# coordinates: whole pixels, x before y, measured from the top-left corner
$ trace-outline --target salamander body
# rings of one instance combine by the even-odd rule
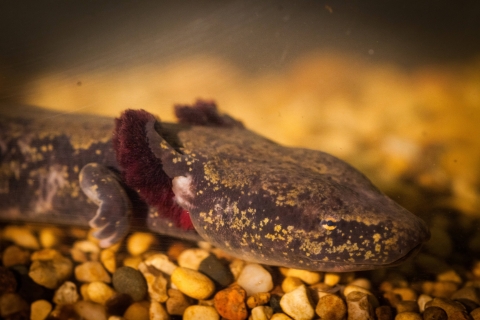
[[[127,110],[116,120],[95,116],[65,115],[35,108],[21,107],[2,114],[0,120],[0,185],[0,219],[88,225],[97,229],[96,234],[104,247],[117,242],[128,232],[130,225],[144,224],[154,231],[190,239],[203,239],[235,256],[260,263],[323,271],[350,271],[371,269],[398,264],[413,253],[429,238],[429,231],[423,221],[397,204],[378,190],[365,176],[346,163],[324,152],[281,146],[244,128],[239,121],[219,113],[213,103],[199,101],[193,106],[177,106],[175,110],[179,123],[175,124],[162,122],[154,116],[142,110]]]

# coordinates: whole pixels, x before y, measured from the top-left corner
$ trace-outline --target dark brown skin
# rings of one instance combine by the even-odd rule
[[[96,218],[90,220],[91,226],[101,229],[97,235],[108,245],[116,241],[125,234],[130,216],[138,217],[134,190],[140,190],[139,197],[152,206],[148,219],[148,226],[158,228],[158,224],[171,225],[162,218],[161,208],[179,212],[171,217],[177,223],[189,214],[194,227],[201,237],[231,254],[247,260],[274,265],[324,271],[350,271],[372,269],[396,264],[417,251],[423,242],[428,240],[429,232],[424,222],[394,202],[374,187],[366,177],[346,163],[326,153],[305,149],[283,147],[244,128],[241,123],[226,115],[219,114],[214,104],[207,102],[198,102],[194,107],[176,107],[177,116],[184,125],[165,124],[144,111],[128,111],[118,119],[115,134],[116,158],[110,159],[111,145],[108,135],[93,137],[88,142],[76,143],[75,135],[62,133],[46,134],[50,125],[58,127],[58,119],[34,118],[29,125],[8,125],[8,129],[0,131],[0,143],[7,146],[1,157],[0,184],[9,186],[0,195],[0,201],[10,198],[7,209],[0,209],[0,218],[50,221],[55,223],[75,211],[75,218],[82,224],[92,218],[94,210],[91,206],[83,212],[72,202],[95,200],[100,206]],[[39,211],[35,195],[40,186],[38,178],[56,166],[61,158],[53,158],[49,164],[31,157],[26,166],[20,166],[20,180],[13,169],[15,162],[24,163],[28,157],[19,157],[18,143],[23,141],[39,150],[45,149],[34,139],[28,138],[33,132],[44,137],[65,136],[73,148],[60,167],[68,172],[67,179],[72,192],[58,192],[65,187],[57,187],[50,210]],[[76,117],[79,127],[92,126],[105,123],[105,131],[112,130],[105,118],[94,117],[83,123]],[[75,181],[75,165],[80,168],[91,162],[96,164],[85,166],[80,181],[91,200],[79,194],[79,183]],[[101,159],[74,158],[84,150],[101,150]],[[162,182],[159,189],[163,195],[157,197],[150,184],[153,176]],[[29,193],[30,201],[21,204],[20,197],[11,196],[14,192]],[[65,146],[44,140],[42,145],[52,144],[51,152],[63,150]],[[149,168],[148,174],[142,174],[141,168]],[[35,178],[33,184],[27,181],[32,174]],[[119,224],[108,223],[113,216]],[[21,114],[14,122],[21,123],[23,119]],[[73,158],[84,161],[74,165]],[[105,178],[101,186],[98,181],[100,176]],[[0,125],[13,123],[11,118]],[[109,196],[115,198],[115,202],[108,201]]]

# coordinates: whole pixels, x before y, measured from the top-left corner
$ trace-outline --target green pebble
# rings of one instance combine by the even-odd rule
[[[117,269],[113,275],[113,286],[117,292],[129,295],[134,301],[140,301],[144,298],[147,293],[148,288],[147,283],[144,277],[141,272],[130,267],[123,266]]]

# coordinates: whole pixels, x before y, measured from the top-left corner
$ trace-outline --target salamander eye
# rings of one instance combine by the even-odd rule
[[[337,225],[337,221],[332,218],[328,218],[321,221],[321,226],[325,229],[330,231],[336,229]]]

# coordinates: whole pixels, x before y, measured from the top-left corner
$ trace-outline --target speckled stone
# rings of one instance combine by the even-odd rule
[[[165,304],[168,314],[173,315],[183,315],[184,312],[186,308],[190,306],[192,303],[191,299],[189,298],[178,290],[174,289],[168,289],[168,297],[169,297]]]
[[[273,283],[271,274],[264,268],[258,264],[247,264],[243,269],[238,277],[237,282],[242,288],[244,288],[249,296],[261,292],[268,292],[273,289]]]
[[[393,313],[393,309],[389,306],[380,306],[375,309],[375,314],[377,318],[377,320],[393,320],[394,318]]]
[[[248,297],[247,302],[246,302],[248,307],[251,309],[252,309],[258,306],[267,304],[269,302],[271,295],[270,293],[262,292],[263,293],[258,293]]]
[[[193,249],[188,249],[183,251],[178,257],[178,265],[184,268],[188,268],[194,270],[199,270],[199,267],[202,261],[211,255],[209,252],[203,249],[197,248],[191,248]]]
[[[99,304],[89,301],[88,301],[81,300],[76,302],[73,306],[76,313],[81,317],[86,320],[106,320],[107,318],[105,307]]]
[[[347,310],[345,302],[337,295],[330,294],[326,294],[321,296],[317,304],[315,311],[320,318],[321,319],[340,320],[345,318]]]
[[[150,306],[148,302],[144,301],[140,302],[135,302],[128,307],[123,316],[126,320],[149,320],[150,318]]]
[[[283,296],[280,301],[280,305],[283,311],[292,318],[297,319],[308,320],[314,318],[314,310],[311,304],[307,289],[304,284],[303,285],[288,293]]]
[[[66,281],[56,290],[53,298],[53,302],[58,305],[61,305],[72,304],[79,300],[79,295],[75,283],[68,281]]]
[[[167,312],[163,306],[163,305],[158,302],[154,300],[153,299],[150,303],[149,313],[150,317],[149,319],[152,320],[169,320],[170,318],[169,314]]]
[[[42,320],[46,319],[49,314],[52,310],[52,304],[46,300],[38,300],[34,302],[33,302],[30,307],[30,319],[33,320]]]
[[[94,302],[104,305],[105,305],[108,300],[114,296],[116,292],[109,286],[103,282],[97,281],[88,284],[87,291],[89,299]]]
[[[5,293],[14,293],[17,286],[17,282],[13,273],[8,269],[6,267],[0,266],[0,295],[4,294]]]
[[[242,320],[248,318],[248,313],[245,302],[246,296],[246,292],[243,288],[236,284],[231,286],[216,293],[214,300],[214,304],[215,308],[221,316],[227,319],[238,320]]]
[[[111,282],[111,278],[101,263],[97,261],[89,261],[75,267],[75,275],[76,279],[82,282],[89,282],[100,281],[104,282],[109,283]]]
[[[30,266],[29,275],[36,283],[50,289],[55,289],[62,283],[71,276],[73,267],[73,262],[69,259],[61,255],[58,251],[50,249],[43,249],[43,250],[32,253],[31,259],[34,260]]]
[[[145,296],[148,290],[147,283],[144,277],[141,272],[132,268],[128,267],[119,267],[113,275],[113,286],[117,292],[127,294],[131,296],[134,301],[138,301],[142,300]]]
[[[167,292],[167,286],[168,282],[166,278],[164,277],[162,273],[154,268],[150,268],[144,263],[139,264],[139,270],[143,275],[147,283],[148,288],[148,292],[150,296],[150,298],[154,300],[162,303],[167,301],[168,297]]]
[[[379,306],[379,303],[377,298],[368,290],[362,287],[361,287],[354,285],[349,285],[345,287],[343,292],[345,297],[347,297],[350,293],[355,292],[359,292],[364,293],[369,295],[368,301],[372,304],[373,308],[375,308]]]
[[[225,287],[231,284],[234,280],[233,276],[229,268],[224,264],[216,257],[214,255],[210,255],[203,259],[198,267],[198,271],[206,275],[216,283],[220,288]]]
[[[0,296],[0,318],[5,318],[19,312],[28,311],[28,304],[18,294],[14,293],[6,293]]]
[[[251,315],[249,319],[254,320],[269,320],[273,314],[273,310],[271,307],[265,306],[257,306],[251,310]]]
[[[434,306],[424,309],[426,310],[423,313],[423,320],[447,320],[448,318],[447,314],[442,308]]]
[[[420,314],[413,312],[401,312],[403,313],[398,313],[395,318],[395,320],[422,320],[422,316]]]
[[[349,320],[374,320],[374,307],[372,301],[372,295],[364,292],[356,291],[351,291],[346,297],[348,317]]]
[[[2,258],[3,265],[6,267],[10,267],[16,265],[27,265],[30,261],[30,252],[15,245],[13,245],[6,248],[3,253]]]
[[[155,236],[153,234],[149,233],[140,232],[136,232],[129,236],[127,240],[127,250],[132,256],[136,256],[140,255],[148,250],[155,240]]]
[[[220,318],[218,313],[215,309],[215,308],[208,306],[204,306],[194,305],[196,306],[191,306],[186,309],[183,316],[183,320],[219,320]]]
[[[171,281],[180,291],[188,296],[198,300],[203,300],[209,298],[213,294],[215,290],[215,286],[212,280],[203,274],[197,271],[186,268],[180,267],[175,269],[171,276]]]

